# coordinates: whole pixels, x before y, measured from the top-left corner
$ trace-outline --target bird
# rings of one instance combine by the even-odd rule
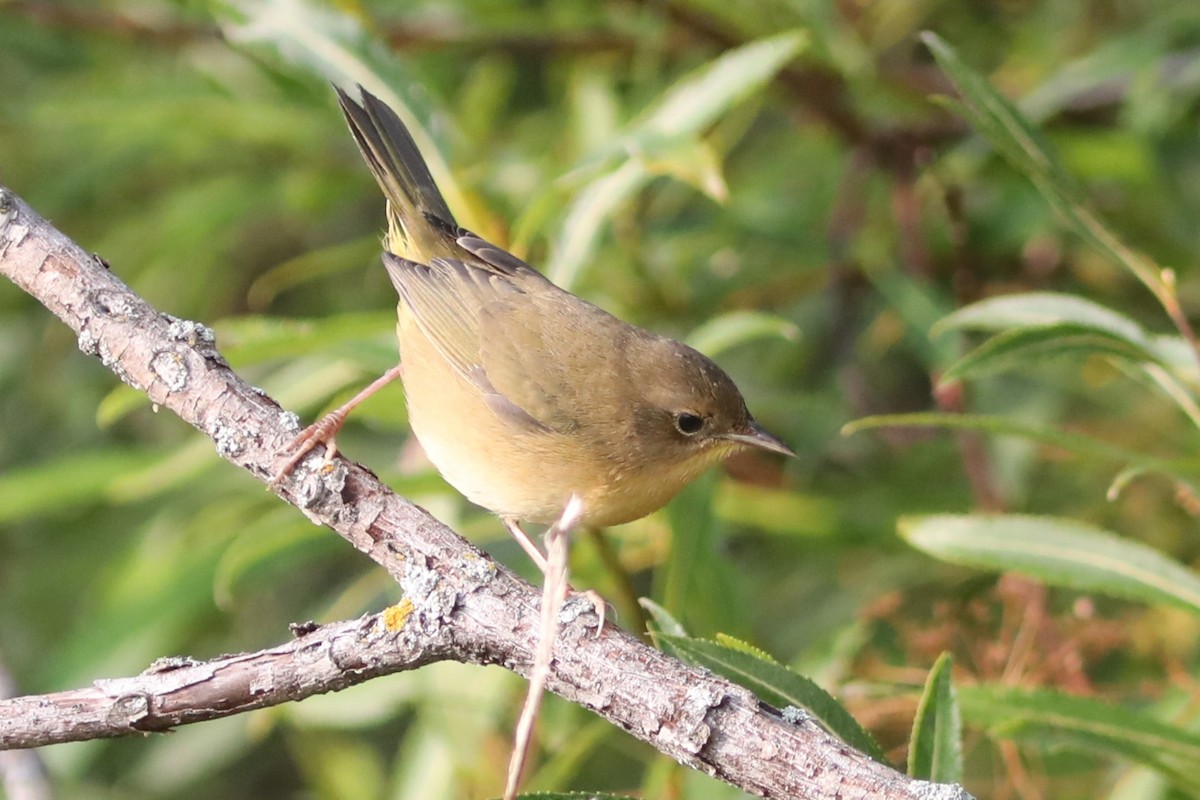
[[[636,520],[661,508],[688,483],[734,452],[752,448],[788,456],[796,454],[755,420],[734,381],[712,360],[686,344],[632,325],[558,286],[525,261],[457,224],[407,127],[387,104],[359,85],[360,102],[335,85],[339,104],[356,144],[388,202],[383,264],[397,293],[400,364],[298,438],[280,477],[320,443],[329,459],[336,450],[335,434],[352,408],[395,376],[402,380],[412,432],[443,479],[472,502],[498,515],[543,571],[546,563],[520,526],[556,522],[574,497],[573,523],[601,528]]]

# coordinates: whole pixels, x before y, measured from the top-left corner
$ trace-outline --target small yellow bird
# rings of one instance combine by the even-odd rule
[[[559,518],[573,496],[581,503],[579,524],[605,526],[631,521],[657,510],[704,470],[740,448],[755,447],[790,456],[794,452],[755,422],[733,380],[709,358],[681,343],[630,325],[560,288],[522,260],[457,225],[406,127],[390,107],[360,87],[361,105],[338,88],[339,101],[356,142],[388,201],[388,230],[383,261],[399,297],[398,335],[402,364],[300,437],[282,476],[319,441],[334,453],[333,437],[351,408],[398,373],[403,379],[412,431],[441,475],[471,501],[498,514],[520,539],[518,521],[549,524]]]

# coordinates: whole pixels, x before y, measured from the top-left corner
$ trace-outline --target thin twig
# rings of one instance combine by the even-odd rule
[[[541,624],[537,649],[530,676],[526,699],[516,729],[503,800],[515,800],[524,768],[527,762],[542,698],[550,672],[554,643],[557,638],[560,612],[568,589],[568,539],[578,524],[583,508],[581,499],[577,495],[573,495],[559,520],[547,530],[544,537],[546,549],[546,566],[543,577],[544,582],[541,605]],[[603,626],[604,619],[602,613],[597,623]]]

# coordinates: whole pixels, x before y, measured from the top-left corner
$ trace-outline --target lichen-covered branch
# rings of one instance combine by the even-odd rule
[[[226,656],[205,662],[180,657],[162,658],[137,676],[97,680],[91,686],[44,695],[12,698],[0,703],[0,748],[25,748],[63,742],[165,731],[180,725],[217,718],[340,689],[377,676],[419,667],[440,658],[439,640],[430,637],[403,637],[404,606],[360,619],[298,629],[296,639],[258,652]]]
[[[276,648],[202,663],[163,661],[136,677],[101,681],[75,692],[0,701],[0,747],[20,747],[157,730],[301,698],[439,659],[501,666],[527,675],[537,641],[539,593],[420,509],[396,496],[368,471],[340,458],[325,467],[319,452],[303,462],[275,492],[315,521],[330,527],[387,570],[403,587],[404,600],[384,616],[326,626]],[[961,788],[917,782],[858,753],[811,722],[788,723],[744,689],[647,647],[612,625],[595,637],[590,601],[566,607],[584,618],[564,622],[556,648],[548,689],[595,712],[677,760],[761,796],[773,798],[966,798]],[[102,260],[83,251],[9,191],[0,186],[0,272],[44,304],[76,333],[82,351],[96,356],[121,379],[212,438],[217,454],[268,483],[278,465],[278,454],[297,432],[297,419],[235,375],[219,354],[208,328],[158,312],[124,285]]]

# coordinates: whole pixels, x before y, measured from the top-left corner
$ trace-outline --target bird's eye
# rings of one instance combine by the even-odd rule
[[[698,415],[688,412],[680,412],[675,415],[674,422],[678,431],[684,435],[691,436],[700,432],[704,426],[704,419]]]

